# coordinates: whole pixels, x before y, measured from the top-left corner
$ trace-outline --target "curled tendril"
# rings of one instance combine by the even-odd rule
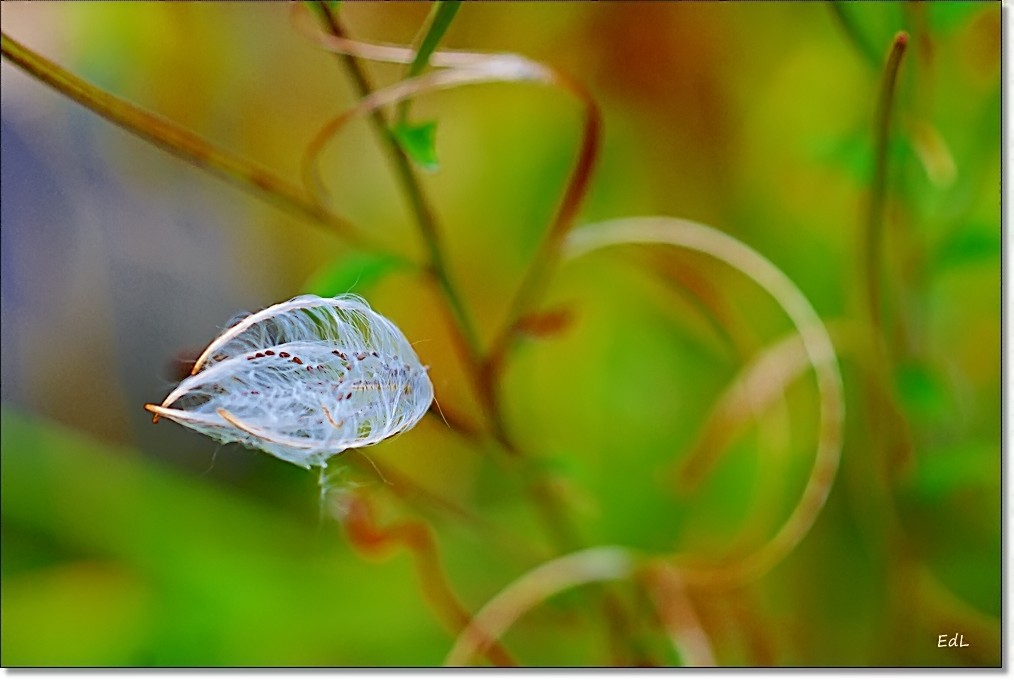
[[[628,244],[653,244],[680,247],[710,255],[745,274],[764,289],[780,304],[795,326],[807,360],[816,374],[820,403],[820,432],[813,466],[799,502],[773,537],[742,559],[729,563],[702,566],[679,554],[649,560],[628,547],[614,546],[591,548],[543,563],[519,577],[482,607],[456,641],[444,665],[467,665],[492,640],[499,639],[523,614],[557,592],[585,583],[643,577],[672,641],[692,665],[710,665],[715,662],[711,647],[685,595],[688,586],[731,586],[759,578],[793,550],[811,528],[828,495],[840,461],[844,415],[843,387],[834,348],[825,326],[804,295],[786,275],[765,258],[741,242],[713,228],[685,220],[668,217],[621,218],[580,228],[564,240],[563,259],[568,262],[605,247]]]
[[[835,350],[825,326],[805,296],[790,279],[766,258],[736,239],[708,226],[672,217],[640,217],[619,219],[584,227],[570,234],[565,244],[564,258],[572,260],[593,251],[611,246],[627,244],[654,244],[680,247],[703,253],[722,261],[743,273],[767,291],[784,310],[796,328],[807,360],[815,372],[820,402],[818,440],[812,469],[798,503],[781,527],[770,540],[742,559],[731,563],[707,566],[691,565],[685,555],[673,556],[674,561],[687,581],[714,584],[738,583],[759,577],[792,551],[812,526],[825,502],[836,474],[840,459],[844,413],[843,387]]]

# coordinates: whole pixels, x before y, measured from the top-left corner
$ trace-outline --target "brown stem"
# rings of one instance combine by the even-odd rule
[[[882,305],[883,287],[881,260],[884,231],[884,217],[887,193],[888,149],[899,68],[909,40],[907,33],[899,32],[893,40],[883,72],[874,118],[874,171],[862,236],[863,276],[865,311],[870,333],[871,372],[867,379],[867,388],[869,392],[870,427],[872,432],[884,435],[891,466],[900,465],[910,458],[912,446],[910,429],[903,412],[892,391],[892,362],[885,335]]]
[[[176,123],[119,98],[81,79],[41,56],[7,35],[2,34],[2,56],[30,75],[109,121],[183,160],[285,210],[337,233],[352,243],[364,244],[366,239],[345,220],[317,204],[297,185],[288,182],[267,169],[222,148]]]
[[[571,228],[581,203],[586,195],[599,150],[602,124],[601,112],[591,95],[580,85],[556,73],[558,83],[579,97],[584,105],[585,116],[579,153],[559,207],[547,235],[540,244],[512,302],[506,321],[492,343],[483,366],[481,387],[483,396],[491,413],[500,414],[498,388],[500,375],[505,360],[516,339],[520,321],[539,297],[560,259],[561,245]],[[498,419],[495,424],[502,430],[503,423]]]
[[[644,568],[639,577],[652,600],[662,624],[673,646],[679,654],[684,666],[697,667],[711,667],[716,665],[712,641],[702,625],[689,596],[688,589],[678,571],[663,562]]]
[[[440,562],[435,542],[428,528],[422,522],[405,522],[388,527],[381,527],[376,523],[370,507],[362,497],[352,496],[346,507],[343,522],[349,541],[365,554],[380,555],[393,545],[402,545],[411,552],[423,592],[432,605],[440,614],[452,634],[459,635],[471,624],[471,618],[451,589]],[[474,624],[470,629],[472,634],[483,638],[482,646],[485,654],[492,663],[499,666],[517,666],[508,652],[496,641],[485,637]]]
[[[874,120],[875,130],[875,141],[874,146],[875,160],[874,171],[864,233],[863,251],[865,276],[867,313],[872,327],[879,330],[881,326],[880,298],[881,294],[880,260],[887,177],[887,149],[898,70],[908,42],[908,34],[900,31],[895,37],[885,66]]]

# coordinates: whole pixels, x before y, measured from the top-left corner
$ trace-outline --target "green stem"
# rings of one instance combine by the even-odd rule
[[[372,123],[385,145],[393,162],[398,180],[408,199],[428,252],[430,271],[442,292],[455,322],[452,326],[459,336],[458,342],[467,353],[467,358],[474,367],[480,364],[481,348],[476,331],[466,311],[462,300],[450,278],[433,212],[423,193],[420,182],[409,160],[394,135],[382,111],[375,110],[370,113]],[[366,74],[355,57],[339,52],[338,57],[347,70],[360,97],[367,97],[373,90]],[[334,37],[345,38],[346,34],[337,18],[324,1],[319,1],[315,5],[327,29]]]
[[[841,0],[829,0],[826,4],[834,17],[856,49],[873,68],[877,68],[880,64],[881,54],[877,45],[870,41],[860,27],[854,16],[844,8],[850,3]]]
[[[285,210],[337,233],[352,243],[363,245],[366,239],[345,220],[321,207],[311,200],[299,186],[286,181],[267,169],[217,146],[208,140],[169,120],[117,97],[81,79],[41,56],[7,35],[2,34],[2,56],[30,75],[112,123],[201,169]]]
[[[909,38],[905,32],[899,32],[894,39],[884,68],[874,120],[874,173],[863,235],[865,305],[869,334],[869,363],[864,377],[869,434],[877,448],[875,484],[870,485],[870,497],[887,509],[892,508],[892,474],[912,456],[913,446],[911,429],[905,414],[894,393],[892,361],[885,341],[881,305],[882,290],[881,259],[885,206],[887,193],[888,147],[898,72]],[[899,538],[898,522],[889,522],[885,509],[883,524],[889,552],[888,569],[896,570],[905,547]]]
[[[420,33],[420,38],[415,46],[416,50],[416,55],[405,74],[405,79],[412,78],[422,73],[443,36],[452,22],[461,5],[461,0],[441,0],[434,3],[423,29]],[[406,99],[399,103],[397,111],[397,120],[399,124],[405,124],[407,120],[412,99]]]
[[[874,173],[865,224],[863,249],[867,312],[871,326],[879,331],[881,327],[881,310],[880,306],[881,288],[880,261],[882,240],[888,164],[887,158],[893,105],[898,72],[908,41],[908,34],[900,31],[895,37],[884,69],[874,121],[875,130],[874,149],[875,158]]]

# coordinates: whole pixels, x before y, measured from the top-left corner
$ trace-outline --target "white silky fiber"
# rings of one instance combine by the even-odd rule
[[[371,445],[413,427],[427,411],[433,398],[433,389],[427,373],[405,336],[391,321],[373,311],[363,298],[349,294],[328,299],[306,294],[237,319],[205,349],[190,375],[158,405],[145,405],[156,417],[166,417],[226,444],[234,441],[303,467],[325,466],[327,459],[347,449]]]

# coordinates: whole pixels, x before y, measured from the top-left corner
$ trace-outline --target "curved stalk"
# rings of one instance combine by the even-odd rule
[[[685,666],[696,667],[713,667],[717,665],[711,642],[699,619],[689,598],[684,580],[677,570],[667,564],[655,564],[645,569],[642,579],[653,602],[674,649],[680,654]]]
[[[624,547],[606,546],[587,549],[551,560],[526,573],[500,591],[475,615],[461,632],[444,662],[444,666],[457,666],[470,665],[475,656],[485,653],[491,644],[500,639],[520,617],[551,596],[574,587],[589,583],[627,579],[632,574],[636,563],[633,553]]]
[[[496,644],[520,618],[553,596],[576,587],[593,583],[636,579],[646,588],[673,646],[689,667],[715,666],[716,662],[710,641],[699,620],[687,595],[685,579],[677,569],[660,561],[646,562],[631,549],[619,546],[600,546],[583,550],[550,560],[524,573],[490,599],[460,632],[444,662],[444,666],[469,666],[477,656],[488,653],[490,646]]]
[[[687,581],[716,585],[737,583],[759,577],[787,555],[802,539],[813,524],[825,502],[836,474],[840,459],[844,413],[844,394],[835,351],[826,329],[807,299],[791,280],[768,260],[741,242],[710,227],[668,216],[620,219],[585,227],[571,234],[566,241],[566,257],[571,259],[608,246],[639,243],[671,245],[701,252],[722,261],[745,274],[768,292],[783,308],[796,328],[808,360],[815,371],[820,401],[820,428],[814,463],[799,502],[781,527],[770,540],[742,559],[731,563],[705,566],[687,564],[686,556],[675,556]]]
[[[884,70],[874,120],[874,173],[871,183],[871,190],[866,217],[862,246],[867,313],[872,327],[880,331],[882,323],[881,314],[881,288],[880,261],[887,178],[887,150],[898,71],[908,42],[908,34],[901,32],[896,35],[891,47]]]

